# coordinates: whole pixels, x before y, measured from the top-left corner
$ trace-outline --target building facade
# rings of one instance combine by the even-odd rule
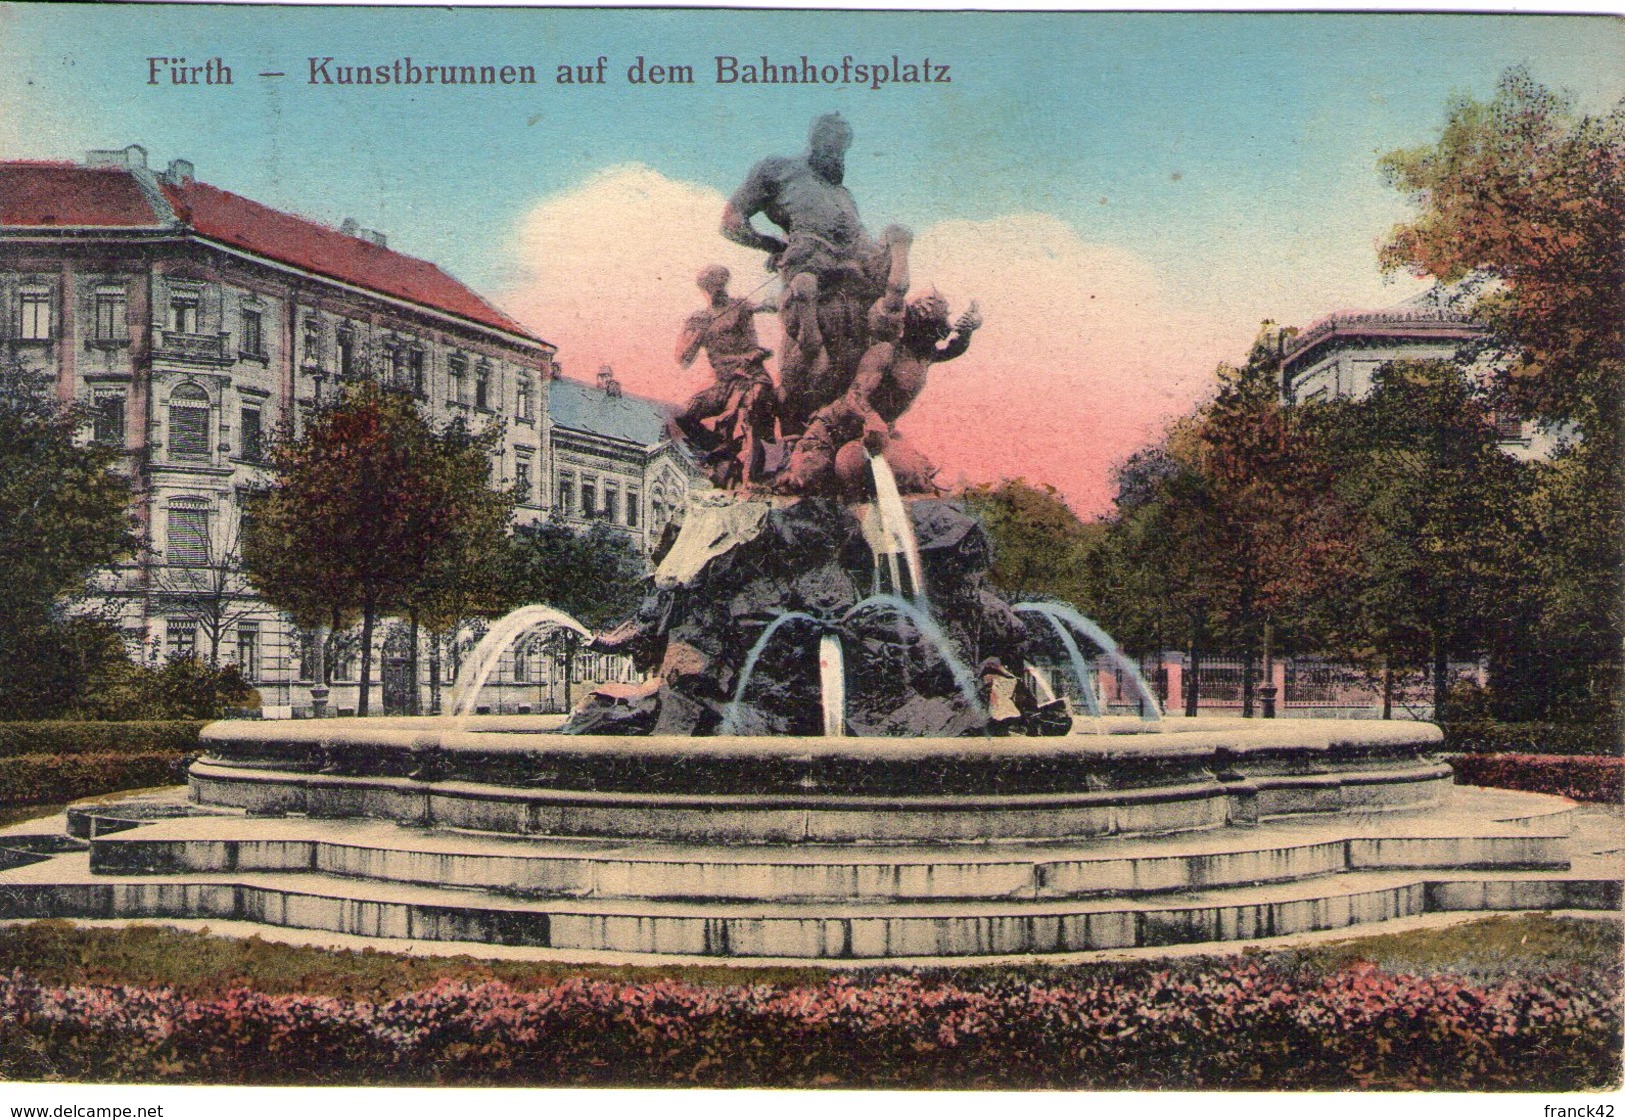
[[[87,437],[119,447],[136,492],[135,514],[149,550],[102,588],[117,601],[129,644],[159,657],[199,656],[238,664],[275,715],[309,704],[312,640],[254,597],[233,566],[243,494],[268,481],[264,464],[268,438],[352,381],[374,378],[411,393],[433,420],[463,417],[475,428],[499,422],[505,435],[493,465],[493,481],[518,489],[520,522],[613,508],[621,524],[648,548],[648,528],[681,499],[682,457],[666,446],[654,403],[628,400],[640,420],[595,432],[592,410],[571,410],[560,443],[570,457],[562,475],[556,467],[550,403],[595,391],[559,380],[554,347],[431,263],[391,250],[384,235],[347,221],[335,228],[279,211],[197,180],[192,164],[178,159],[156,173],[139,146],[89,154],[83,163],[0,162],[0,342],[22,363],[51,372],[60,398],[90,403],[94,420]],[[346,707],[357,658],[335,657],[333,706]],[[568,509],[553,506],[567,475],[606,489],[574,494]],[[398,673],[384,707],[410,706],[411,684]],[[613,492],[618,505],[606,506],[597,494]],[[373,678],[389,683],[388,663]]]
[[[1486,332],[1467,314],[1474,295],[1467,286],[1438,286],[1385,310],[1346,312],[1325,316],[1285,342],[1282,355],[1281,382],[1282,399],[1290,404],[1342,397],[1360,398],[1370,392],[1375,372],[1390,361],[1457,360],[1463,349],[1485,338]],[[1565,432],[1541,427],[1510,413],[1497,418],[1501,448],[1513,457],[1526,460],[1548,456]]]

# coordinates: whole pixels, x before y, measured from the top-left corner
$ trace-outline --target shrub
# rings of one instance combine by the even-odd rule
[[[1506,723],[1489,720],[1453,720],[1445,726],[1444,749],[1451,752],[1472,753],[1514,753],[1552,755],[1625,755],[1625,742],[1616,726],[1610,722],[1579,723],[1524,722]]]
[[[0,758],[0,808],[59,803],[126,790],[183,783],[191,755],[149,751],[129,753],[98,753],[63,756],[29,755]]]
[[[107,722],[85,721],[0,722],[0,808],[55,803],[137,788],[184,782],[185,768],[199,752],[200,721]]]
[[[89,721],[0,722],[0,758],[22,755],[120,754],[166,752],[177,755],[197,753],[202,721],[194,720],[113,722]]]
[[[1471,785],[1559,795],[1578,801],[1618,804],[1625,800],[1625,757],[1567,756],[1559,757],[1523,754],[1469,754],[1450,758],[1457,784]]]
[[[1619,982],[1613,968],[1474,986],[1456,978],[1391,975],[1364,963],[1319,978],[1242,963],[1197,971],[1127,969],[1051,984],[1018,977],[967,985],[910,975],[836,976],[819,985],[704,987],[667,979],[633,983],[571,978],[536,991],[450,981],[378,1002],[236,990],[202,999],[128,986],[46,987],[18,973],[0,981],[0,1077],[317,1084],[393,1083],[1076,1088],[1408,1088],[1571,1090],[1603,1086],[1618,1077]]]

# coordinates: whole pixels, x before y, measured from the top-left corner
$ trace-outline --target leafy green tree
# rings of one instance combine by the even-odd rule
[[[582,533],[550,522],[517,527],[509,541],[505,585],[509,605],[545,604],[563,610],[594,631],[632,614],[642,598],[647,564],[629,535],[601,521]],[[557,631],[551,640],[551,652],[566,682],[565,707],[571,706],[570,684],[581,643],[580,635],[568,629]]]
[[[1216,397],[1171,428],[1164,445],[1131,458],[1118,472],[1117,512],[1094,567],[1112,579],[1111,592],[1101,595],[1102,611],[1129,641],[1176,642],[1187,650],[1185,711],[1195,713],[1203,658],[1210,651],[1228,650],[1243,659],[1243,713],[1252,715],[1258,660],[1269,658],[1282,631],[1304,642],[1312,604],[1335,589],[1351,564],[1351,514],[1331,489],[1332,469],[1309,432],[1299,427],[1278,397],[1278,333],[1266,328],[1244,367],[1220,367]]]
[[[1358,570],[1346,593],[1353,643],[1371,649],[1387,669],[1406,666],[1424,667],[1431,676],[1436,719],[1446,718],[1449,657],[1472,657],[1507,638],[1527,539],[1520,518],[1529,470],[1500,450],[1492,414],[1470,377],[1454,362],[1393,362],[1380,368],[1365,400],[1338,403],[1317,415],[1316,422],[1339,467],[1337,484],[1344,500],[1362,513]]]
[[[1033,596],[1057,599],[1090,611],[1093,607],[1085,567],[1092,540],[1098,533],[1083,522],[1052,486],[1035,486],[1019,478],[966,489],[960,497],[979,519],[993,544],[993,564],[988,576],[996,589],[1009,598]]]
[[[435,563],[469,525],[483,515],[488,466],[475,482],[474,457],[485,463],[496,432],[473,437],[458,422],[440,430],[420,415],[409,396],[365,381],[310,416],[303,433],[274,442],[271,455],[275,484],[254,499],[244,540],[244,562],[261,594],[305,625],[336,624],[346,616],[359,615],[362,625],[358,715],[369,714],[370,668],[374,631],[379,615],[408,610],[425,595],[425,582]]]
[[[122,657],[115,629],[102,620],[74,615],[73,602],[86,593],[89,579],[133,553],[137,545],[129,512],[131,495],[127,479],[115,471],[119,450],[76,439],[88,418],[84,407],[59,401],[48,378],[9,355],[0,358],[0,573],[0,711],[13,718],[48,715],[72,704],[98,668]]]

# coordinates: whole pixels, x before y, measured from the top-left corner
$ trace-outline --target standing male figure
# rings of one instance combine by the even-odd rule
[[[812,413],[844,392],[867,344],[864,319],[869,307],[883,292],[891,261],[888,245],[871,242],[861,222],[854,199],[843,183],[845,154],[852,141],[853,132],[839,114],[827,114],[813,121],[807,153],[798,157],[774,157],[758,162],[724,208],[721,233],[736,243],[770,253],[768,264],[794,293],[798,276],[810,275],[817,284],[802,283],[801,291],[814,293],[819,332],[828,366],[814,374],[814,359],[803,347],[787,346],[780,372],[785,410],[779,421],[786,435],[800,434]],[[759,232],[750,219],[762,213],[785,234],[781,237]],[[793,331],[790,319],[798,305],[794,298],[785,300],[786,333]],[[793,337],[804,337],[805,331],[798,325]]]
[[[761,443],[772,435],[774,397],[771,380],[764,363],[771,352],[760,346],[753,316],[768,308],[728,295],[729,269],[714,264],[701,271],[695,282],[708,297],[708,306],[689,316],[678,341],[676,356],[679,364],[687,369],[703,348],[714,372],[714,383],[693,396],[675,419],[675,425],[699,455],[712,463],[714,479],[725,480],[738,473],[752,479],[760,468]],[[703,421],[716,421],[709,429]]]

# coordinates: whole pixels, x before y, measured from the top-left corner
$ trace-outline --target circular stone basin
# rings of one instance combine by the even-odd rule
[[[1407,721],[1184,719],[1144,722],[1131,717],[1079,721],[1074,734],[1052,738],[873,739],[865,738],[563,736],[559,716],[217,722],[202,731],[203,756],[190,769],[191,796],[198,804],[237,807],[257,814],[376,818],[414,824],[532,835],[727,843],[1016,841],[1138,835],[1225,827],[1284,815],[1420,808],[1435,804],[1451,780],[1449,768],[1425,755],[1443,739],[1435,725]]]

